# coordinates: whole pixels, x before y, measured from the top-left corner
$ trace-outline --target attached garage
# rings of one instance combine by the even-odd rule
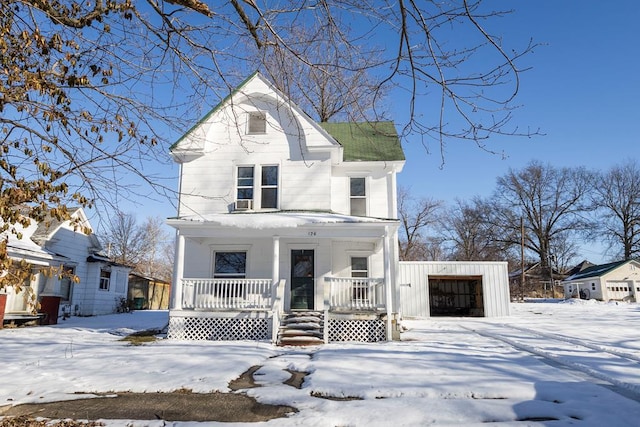
[[[421,261],[419,262],[400,262],[399,271],[400,310],[403,317],[432,317],[445,316],[468,317],[496,317],[509,315],[509,291],[507,262],[459,262]]]

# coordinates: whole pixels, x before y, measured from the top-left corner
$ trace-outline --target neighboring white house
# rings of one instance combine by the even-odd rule
[[[563,281],[565,298],[572,298],[593,299],[605,301],[615,300],[622,301],[640,301],[640,262],[633,260],[625,260],[606,264],[591,266],[568,277]]]
[[[399,267],[399,282],[401,313],[402,317],[432,317],[445,316],[496,317],[509,315],[510,294],[507,262],[439,261],[401,261]]]
[[[376,341],[391,339],[397,329],[398,298],[397,279],[398,272],[396,175],[404,166],[404,155],[394,126],[391,122],[371,123],[316,123],[258,73],[254,73],[171,147],[171,155],[180,165],[180,196],[177,216],[166,221],[177,230],[176,256],[170,313],[169,337],[180,339],[268,339],[282,343],[343,341],[347,340]]]
[[[53,323],[63,314],[86,316],[114,313],[122,299],[127,297],[129,267],[112,262],[101,253],[102,249],[83,210],[77,207],[71,213],[71,220],[61,222],[54,219],[47,220],[37,224],[33,221],[31,226],[22,231],[22,240],[9,232],[8,255],[17,261],[23,259],[33,265],[34,278],[30,283],[33,295],[50,317],[49,322]],[[34,305],[24,299],[24,292],[16,295],[12,290],[8,290],[5,321],[30,316]],[[57,275],[45,274],[39,271],[47,267],[57,268],[61,266],[80,280],[75,284],[68,275],[60,280]],[[89,235],[83,230],[90,230]]]

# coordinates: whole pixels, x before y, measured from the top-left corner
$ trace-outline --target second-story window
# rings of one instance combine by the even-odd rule
[[[239,166],[237,170],[237,200],[253,200],[254,175],[254,166]]]
[[[261,181],[261,208],[277,208],[278,200],[278,166],[262,166]]]
[[[350,177],[350,214],[356,216],[366,216],[366,191],[365,178],[361,177]]]
[[[248,134],[262,134],[266,133],[266,114],[262,112],[250,112],[248,119],[248,128],[247,130]]]

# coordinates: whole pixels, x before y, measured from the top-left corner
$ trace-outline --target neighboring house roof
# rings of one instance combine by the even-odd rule
[[[44,246],[45,242],[51,238],[64,224],[71,220],[67,220],[61,221],[53,217],[48,217],[48,218],[38,223],[36,230],[33,234],[32,239],[38,244]],[[93,232],[93,230],[82,208],[78,207],[70,208],[68,210],[70,218],[78,220],[84,227],[88,227],[92,232],[88,236],[96,250],[101,250],[100,244],[97,238]]]
[[[130,278],[132,276],[151,282],[169,284],[171,283],[167,281],[162,279],[151,277],[153,276],[144,275],[140,273],[136,272],[130,272],[129,274]]]
[[[585,260],[583,261],[566,272],[567,276],[571,276],[578,273],[583,271],[590,267],[596,265],[586,260]]]
[[[602,276],[619,267],[629,262],[631,262],[634,260],[625,260],[604,264],[598,265],[594,265],[583,270],[564,279],[564,281],[573,281],[575,280],[593,277],[598,277]]]
[[[384,122],[340,123],[323,122],[318,124],[323,128],[344,147],[344,152],[343,157],[344,161],[404,161],[405,158],[398,135],[393,122],[386,121]]]
[[[30,220],[30,225],[25,228],[21,224],[17,223],[11,226],[9,230],[0,233],[0,239],[7,241],[7,252],[10,257],[16,259],[24,259],[33,264],[49,265],[52,261],[62,262],[67,258],[59,255],[58,255],[40,246],[34,238],[37,226],[33,220]]]

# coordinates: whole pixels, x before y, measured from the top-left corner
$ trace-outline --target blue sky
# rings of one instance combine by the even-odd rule
[[[419,141],[407,141],[404,146],[408,161],[398,180],[400,185],[410,187],[413,194],[439,199],[449,202],[457,198],[466,199],[475,196],[489,196],[495,187],[496,178],[506,173],[510,168],[519,169],[535,158],[556,166],[583,166],[596,170],[604,170],[629,158],[636,158],[640,140],[637,127],[640,122],[640,109],[637,104],[640,99],[640,2],[627,0],[614,2],[537,0],[516,2],[494,1],[496,8],[503,6],[514,8],[514,12],[489,26],[494,33],[501,33],[512,42],[525,44],[530,37],[541,45],[521,63],[533,68],[523,74],[518,100],[519,109],[514,112],[514,121],[522,127],[539,128],[544,135],[531,138],[500,138],[489,144],[492,149],[505,152],[506,158],[485,152],[465,142],[447,144],[443,168],[438,153],[426,155]],[[586,244],[582,249],[582,257],[595,262],[603,262],[602,248]]]
[[[487,5],[502,10],[514,9],[513,13],[501,18],[489,21],[488,28],[491,34],[503,36],[514,47],[524,47],[531,38],[540,45],[519,64],[524,68],[533,67],[523,74],[517,102],[521,107],[515,111],[513,123],[523,128],[539,129],[544,135],[531,138],[503,137],[489,142],[489,148],[504,153],[504,157],[483,151],[469,142],[451,141],[446,147],[443,166],[437,147],[432,147],[431,154],[426,153],[419,140],[409,139],[403,142],[408,162],[398,178],[399,185],[411,188],[412,194],[452,202],[457,198],[462,199],[490,195],[495,187],[496,178],[506,173],[511,168],[518,169],[535,159],[557,166],[583,166],[596,170],[604,170],[631,157],[638,157],[633,150],[638,144],[636,125],[640,123],[640,110],[636,104],[640,96],[640,24],[640,2],[633,0],[610,2],[591,0],[547,0],[525,1],[487,0]],[[143,209],[132,207],[131,211],[142,211],[142,215],[174,216],[175,208],[165,201],[144,203]],[[604,261],[601,247],[585,246],[581,256],[595,262]],[[399,110],[400,106],[395,106],[400,117],[392,117],[399,123],[406,119]],[[177,166],[164,171],[169,174],[177,175]]]
[[[640,123],[640,109],[637,105],[640,95],[640,24],[640,2],[562,1],[537,0],[526,2],[493,2],[497,4],[511,4],[516,11],[491,27],[513,41],[521,39],[524,45],[530,36],[541,45],[522,62],[533,69],[524,73],[518,99],[519,109],[514,112],[515,120],[521,127],[539,128],[544,135],[531,138],[499,138],[488,146],[504,152],[507,158],[483,152],[469,143],[451,143],[447,146],[444,165],[441,169],[439,155],[425,156],[421,144],[409,141],[404,145],[408,160],[404,171],[399,178],[400,185],[411,185],[416,192],[445,200],[476,195],[486,196],[493,190],[496,178],[511,168],[520,168],[534,158],[559,166],[582,166],[602,170],[633,155],[631,151],[639,142],[636,126]]]

